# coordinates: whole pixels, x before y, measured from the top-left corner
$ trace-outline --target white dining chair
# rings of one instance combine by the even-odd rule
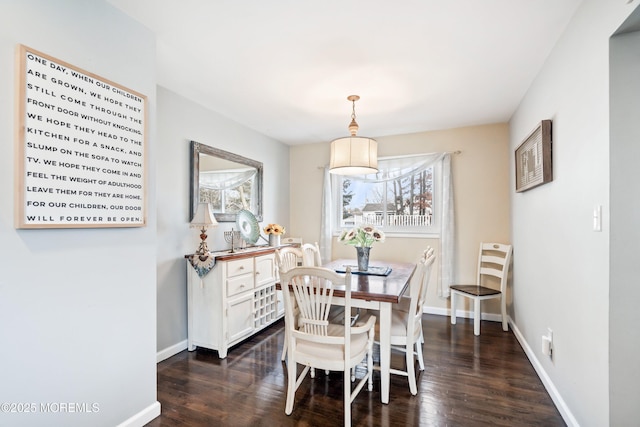
[[[322,262],[320,250],[318,243],[310,244],[312,243],[305,243],[301,245],[301,249],[303,253],[303,266],[322,266]]]
[[[400,302],[392,306],[391,343],[392,349],[405,353],[405,370],[391,368],[390,373],[408,377],[409,388],[412,395],[417,395],[417,385],[415,371],[415,362],[417,358],[420,371],[425,369],[423,353],[424,336],[422,326],[422,316],[432,269],[435,259],[434,248],[428,247],[423,252],[419,264],[419,274],[411,282],[409,286],[409,293],[401,298]],[[376,336],[379,337],[380,326],[376,324]],[[370,311],[373,315],[378,315],[377,311]]]
[[[476,284],[464,285],[454,285],[450,286],[451,303],[451,324],[456,324],[457,297],[461,296],[472,299],[474,303],[474,335],[480,336],[481,312],[481,302],[488,299],[500,299],[502,329],[508,332],[508,321],[506,309],[506,291],[508,279],[508,273],[511,260],[512,250],[512,245],[497,243],[480,243],[477,268]],[[499,279],[499,287],[488,287],[487,279],[494,278]]]
[[[286,246],[275,250],[276,265],[278,269],[279,275],[283,272],[302,265],[303,255],[302,249],[294,246]],[[286,356],[288,345],[287,335],[285,335],[281,357],[282,362],[286,360]],[[285,294],[284,287],[282,293]],[[287,320],[285,315],[285,324]],[[296,309],[294,304],[294,311]]]
[[[285,412],[288,416],[293,412],[295,393],[312,367],[332,371],[343,371],[344,426],[351,426],[351,403],[366,383],[370,392],[373,388],[372,378],[373,362],[372,354],[374,338],[375,316],[371,316],[365,324],[353,326],[328,322],[335,285],[344,286],[345,290],[344,305],[348,311],[351,307],[351,274],[350,270],[343,276],[332,270],[320,267],[299,267],[281,272],[281,286],[287,291],[283,292],[285,302],[286,330],[289,346],[287,357],[287,392]],[[350,370],[366,359],[366,374],[352,387]],[[298,308],[298,321],[295,321],[294,300]],[[297,364],[304,366],[301,373],[297,375]]]
[[[275,255],[276,263],[277,267],[281,270],[288,270],[302,265],[303,259],[303,253],[301,249],[296,247],[290,246],[284,246],[286,247],[281,247],[275,250]]]

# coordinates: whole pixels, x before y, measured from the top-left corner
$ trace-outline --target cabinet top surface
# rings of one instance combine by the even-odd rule
[[[254,257],[254,256],[270,254],[274,253],[278,247],[264,245],[262,246],[257,246],[240,249],[236,249],[233,253],[228,250],[222,251],[210,252],[210,255],[214,257],[218,261],[222,261],[231,260]],[[193,254],[185,255],[185,259],[193,256]],[[288,246],[287,244],[282,246]]]

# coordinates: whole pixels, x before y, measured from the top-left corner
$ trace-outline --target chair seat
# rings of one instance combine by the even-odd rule
[[[450,285],[451,307],[450,312],[452,326],[456,324],[457,309],[456,305],[458,297],[468,298],[473,300],[474,335],[480,336],[481,310],[481,301],[491,299],[500,299],[500,306],[503,330],[508,332],[508,324],[506,304],[506,294],[512,251],[512,246],[507,244],[481,242],[478,257],[476,283],[472,285]],[[500,288],[496,289],[482,286],[486,280],[500,281]]]
[[[330,344],[307,341],[298,337],[297,342],[297,352],[301,355],[307,355],[315,359],[340,360],[344,360],[344,346],[341,344]],[[367,334],[351,335],[350,359],[366,352],[367,346]],[[344,336],[344,325],[329,324],[327,336],[335,336],[337,337]],[[320,365],[315,367],[323,368]]]
[[[412,299],[403,295],[400,299],[399,303],[395,304],[393,304],[392,309],[393,311],[399,310],[408,313],[410,310],[411,300]]]
[[[409,317],[408,311],[404,311],[401,306],[396,309],[397,304],[394,304],[391,315],[392,319],[391,328],[391,337],[406,337],[407,329],[407,325]],[[372,315],[379,319],[380,318],[380,314],[378,310],[369,310],[365,317],[357,322],[359,323],[361,322],[366,323],[368,316]],[[376,323],[376,339],[379,340],[379,323]]]
[[[482,296],[497,295],[502,293],[498,290],[486,287],[474,285],[452,285],[449,289],[475,296]]]

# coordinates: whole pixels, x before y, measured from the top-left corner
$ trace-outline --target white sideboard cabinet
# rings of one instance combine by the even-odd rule
[[[188,280],[188,350],[192,351],[199,347],[217,350],[220,358],[225,358],[230,347],[270,325],[283,316],[283,305],[280,291],[276,290],[276,279],[275,248],[266,248],[234,253],[224,253],[216,257],[216,264],[210,272],[201,278],[187,260]]]

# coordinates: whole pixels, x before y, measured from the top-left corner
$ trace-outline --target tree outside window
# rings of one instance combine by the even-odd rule
[[[440,169],[432,164],[427,167],[420,167],[419,160],[414,163],[403,162],[399,168],[396,158],[395,163],[391,162],[387,165],[383,159],[379,161],[380,173],[375,176],[362,177],[344,176],[340,177],[341,199],[341,213],[338,227],[343,228],[357,226],[361,224],[370,224],[383,228],[388,232],[428,232],[435,224],[435,214],[434,203],[438,196],[434,190],[434,179]]]

